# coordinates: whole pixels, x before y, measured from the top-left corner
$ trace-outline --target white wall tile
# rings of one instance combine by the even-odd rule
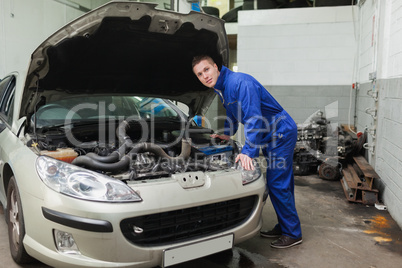
[[[353,64],[356,47],[353,18],[350,5],[345,7],[312,9],[311,8],[294,10],[264,10],[239,12],[238,51],[238,63],[239,71],[245,72],[261,78],[260,82],[265,85],[348,85],[352,83]],[[261,60],[271,64],[261,71],[255,70]],[[280,24],[277,20],[280,15],[288,19]]]

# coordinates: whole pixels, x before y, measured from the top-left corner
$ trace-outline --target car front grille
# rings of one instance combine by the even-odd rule
[[[131,218],[125,219],[120,223],[120,227],[124,236],[131,242],[137,245],[144,246],[155,246],[170,243],[181,242],[190,239],[199,238],[233,228],[240,225],[249,218],[256,206],[258,200],[258,196],[247,197],[200,206],[171,211]]]

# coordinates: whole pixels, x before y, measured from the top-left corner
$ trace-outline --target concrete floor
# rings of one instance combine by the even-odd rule
[[[339,181],[326,181],[321,179],[316,175],[295,177],[296,185],[295,191],[297,208],[302,223],[303,239],[303,244],[287,249],[273,249],[269,245],[272,240],[257,236],[243,243],[236,246],[233,250],[175,266],[174,268],[197,267],[220,268],[228,267],[232,268],[295,267],[304,267],[313,268],[317,267],[370,268],[383,268],[402,267],[402,231],[386,210],[379,210],[372,206],[367,206],[360,204],[347,202],[341,185]],[[4,212],[0,208],[0,266],[9,268],[18,267],[48,267],[40,263],[22,266],[15,265],[9,254],[7,230],[4,218]],[[269,200],[264,209],[263,215],[265,228],[270,228],[274,226],[276,216]]]

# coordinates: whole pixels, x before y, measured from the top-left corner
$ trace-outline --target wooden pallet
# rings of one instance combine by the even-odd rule
[[[373,187],[374,180],[379,178],[378,174],[374,170],[371,166],[363,156],[357,156],[352,159],[355,160],[342,169],[342,176],[341,183],[345,193],[347,200],[351,202],[356,202],[370,205],[374,205],[378,200],[378,190]]]

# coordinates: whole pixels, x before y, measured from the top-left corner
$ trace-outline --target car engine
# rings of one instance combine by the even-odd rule
[[[318,165],[322,162],[323,156],[327,150],[327,142],[331,140],[328,134],[330,131],[330,127],[329,123],[324,116],[322,112],[318,112],[303,124],[297,124],[298,135],[296,145],[294,150],[293,165],[294,173],[297,175],[304,175],[317,170]]]
[[[341,126],[334,127],[327,119],[321,111],[318,111],[302,124],[297,124],[298,135],[293,157],[293,169],[295,175],[305,175],[318,172],[320,178],[328,180],[335,180],[339,178],[342,164],[361,149],[362,145],[360,144],[363,138],[359,140],[359,145],[357,142],[357,137],[351,132],[346,130]]]
[[[199,127],[194,125],[190,126],[182,123],[164,122],[159,122],[152,126],[149,121],[139,119],[131,121],[97,123],[40,129],[29,137],[30,141],[28,145],[40,155],[45,155],[122,180],[144,180],[171,176],[171,174],[189,171],[215,171],[233,167],[234,160],[240,149],[235,142],[211,138],[212,130]]]

